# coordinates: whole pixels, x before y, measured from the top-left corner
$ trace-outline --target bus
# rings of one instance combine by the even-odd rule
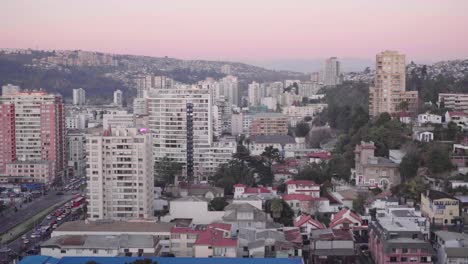
[[[75,197],[72,201],[72,209],[77,209],[82,207],[86,201],[85,197],[81,196],[79,196]]]

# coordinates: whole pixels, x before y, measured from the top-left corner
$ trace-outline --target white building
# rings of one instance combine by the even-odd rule
[[[244,114],[243,113],[239,113],[237,114],[232,114],[231,117],[231,135],[236,136],[244,133],[243,118]]]
[[[426,114],[419,114],[418,117],[418,124],[421,125],[429,123],[432,124],[441,124],[442,122],[442,116],[428,113],[424,113]]]
[[[161,218],[161,221],[169,222],[175,219],[191,219],[193,224],[209,224],[213,222],[217,222],[222,220],[224,213],[223,211],[208,211],[208,200],[192,196],[187,196],[174,200],[170,201],[169,206],[169,214]]]
[[[123,94],[121,90],[116,90],[114,93],[113,97],[113,101],[114,105],[121,106],[123,105]]]
[[[227,76],[219,80],[219,95],[225,97],[229,103],[229,106],[239,106],[239,92],[238,81],[237,77],[230,75]]]
[[[73,104],[76,105],[84,105],[86,104],[86,100],[85,91],[83,88],[79,88],[77,89],[73,89]]]
[[[256,82],[252,82],[252,83],[248,85],[248,95],[249,105],[251,106],[255,106],[260,105],[261,99],[262,97],[260,84]]]
[[[9,84],[2,86],[2,94],[3,96],[8,95],[14,94],[20,92],[20,87],[15,85]]]
[[[434,247],[437,252],[437,261],[434,263],[441,264],[450,263],[454,263],[459,264],[466,263],[468,259],[468,244],[465,242],[468,241],[468,235],[465,233],[454,232],[444,231],[435,231],[435,243]]]
[[[148,115],[148,110],[147,99],[145,98],[135,98],[133,102],[133,113],[136,115]]]
[[[308,81],[302,81],[299,85],[299,95],[303,97],[308,97],[308,98],[313,96],[318,92],[321,87],[318,82]]]
[[[320,185],[315,183],[316,182],[305,180],[291,180],[286,182],[286,190],[287,194],[302,194],[309,195],[313,197],[320,197]]]
[[[289,123],[291,126],[295,126],[298,122],[302,121],[306,117],[311,117],[312,119],[324,110],[327,106],[327,104],[310,104],[306,106],[292,106],[284,107],[283,110],[283,114],[284,114],[289,117]]]
[[[457,112],[447,111],[445,115],[445,121],[446,123],[453,122],[457,124],[457,126],[458,126],[463,129],[467,129],[468,127],[468,114],[464,112]]]
[[[341,74],[340,63],[337,57],[330,57],[324,61],[320,74],[320,79],[324,86],[333,86],[341,83]]]
[[[122,113],[104,114],[103,117],[103,129],[105,130],[111,128],[130,128],[135,127],[136,123],[135,116],[132,114],[126,113]]]
[[[268,110],[276,111],[278,102],[278,98],[274,97],[263,97],[265,98],[261,98],[261,105],[266,106]]]
[[[88,219],[94,220],[99,219],[113,219],[120,220],[150,218],[153,216],[154,180],[153,170],[152,141],[150,134],[142,133],[135,128],[129,128],[127,129],[117,129],[107,130],[103,133],[99,135],[92,135],[87,137],[87,162],[88,166],[87,171],[88,184],[87,190],[89,199],[88,212]]]

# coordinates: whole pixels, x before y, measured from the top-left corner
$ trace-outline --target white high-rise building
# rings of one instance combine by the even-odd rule
[[[308,81],[304,81],[299,84],[299,95],[303,97],[310,97],[316,94],[320,88],[320,84],[319,86],[318,82]]]
[[[81,88],[77,88],[79,89],[73,89],[73,104],[76,105],[85,105],[86,101],[85,92],[85,90]]]
[[[135,127],[136,123],[135,122],[135,115],[131,114],[125,112],[123,113],[114,113],[104,114],[103,117],[103,129],[105,130],[109,128],[130,128]]]
[[[255,106],[260,105],[261,100],[262,96],[262,92],[261,89],[260,84],[256,82],[252,82],[252,83],[248,85],[248,95],[249,105],[251,106]]]
[[[88,136],[86,142],[87,162],[88,166],[86,170],[87,177],[88,215],[88,219],[93,220],[105,219],[122,220],[152,218],[154,212],[153,208],[154,192],[154,160],[152,154],[152,136],[145,131],[134,128],[118,129],[105,130],[102,134]]]
[[[156,161],[166,157],[187,167],[187,153],[193,146],[193,151],[197,153],[197,149],[210,147],[213,141],[213,122],[211,97],[209,89],[204,89],[200,86],[181,85],[173,89],[156,89],[151,92],[149,99],[149,127],[154,138],[154,157]],[[194,153],[191,153],[193,159]]]
[[[20,88],[21,87],[10,84],[7,84],[2,86],[2,95],[4,96],[14,94],[20,92]]]
[[[67,154],[68,163],[68,167],[73,169],[73,176],[82,177],[86,176],[86,137],[84,133],[78,130],[68,130],[66,138],[67,138],[67,149],[68,155]]]
[[[114,105],[121,106],[123,105],[123,94],[121,90],[116,90],[114,93],[113,97],[113,101]]]
[[[147,99],[145,98],[135,98],[133,102],[133,113],[136,115],[148,115]]]
[[[337,57],[329,57],[331,58],[326,59],[322,66],[322,68],[320,74],[320,79],[324,86],[333,86],[337,85],[341,83],[341,74],[340,63]]]
[[[219,83],[219,92],[220,96],[224,96],[227,100],[228,101],[230,106],[235,105],[235,106],[239,106],[239,94],[238,81],[237,77],[230,75],[228,75],[220,80]]]

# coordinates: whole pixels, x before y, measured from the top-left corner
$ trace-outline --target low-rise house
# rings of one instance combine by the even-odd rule
[[[435,231],[434,247],[437,252],[437,259],[436,263],[439,264],[451,263],[455,263],[459,264],[468,262],[468,234],[455,232],[443,231]]]
[[[465,137],[465,139],[459,143],[453,144],[453,150],[452,154],[451,159],[452,164],[457,167],[458,172],[462,174],[466,174],[468,171],[468,141]]]
[[[355,248],[355,242],[352,234],[350,230],[345,230],[333,229],[327,228],[329,229],[322,229],[312,230],[310,237],[310,250],[311,260],[315,263],[321,264],[322,263],[342,263],[347,264],[356,263],[356,258],[357,254]]]
[[[302,194],[309,195],[313,197],[320,197],[320,185],[315,183],[315,182],[307,180],[290,180],[285,183],[286,185],[286,193],[289,194]]]
[[[371,222],[369,228],[369,249],[373,259],[376,264],[393,263],[432,263],[435,256],[435,252],[432,247],[429,241],[429,235],[430,229],[428,220],[418,216],[410,210],[404,209],[393,209],[377,215],[376,220]]]
[[[114,236],[104,235],[67,235],[55,236],[46,241],[41,244],[41,255],[52,256],[50,257],[61,258],[67,256],[98,256],[103,257],[126,256],[158,256],[160,247],[158,244],[159,240],[153,236],[149,235],[133,235],[123,234]]]
[[[272,147],[278,149],[282,157],[286,158],[290,157],[294,157],[294,151],[297,146],[296,139],[288,135],[258,135],[250,138],[250,142],[248,146],[250,151],[251,155],[257,156],[262,154],[267,147]]]
[[[261,210],[250,204],[246,203],[240,204],[230,204],[224,208],[225,211],[221,221],[232,225],[232,230],[238,230],[241,228],[253,228],[264,229],[274,224],[270,216]]]
[[[468,223],[468,196],[466,195],[459,195],[455,196],[459,201],[460,202],[461,216],[464,224]]]
[[[263,210],[266,200],[264,200],[256,196],[252,196],[243,198],[245,197],[236,198],[232,200],[232,204],[239,204],[246,203],[251,205],[261,210]]]
[[[424,114],[419,114],[418,117],[418,125],[431,124],[441,124],[442,122],[442,116],[434,114],[426,113]]]
[[[302,215],[297,216],[294,221],[294,226],[299,228],[300,231],[302,235],[304,235],[308,237],[310,235],[311,231],[319,229],[324,229],[325,227],[323,224],[313,218],[312,216],[304,214],[300,214]]]
[[[374,153],[375,151],[375,147],[374,142],[361,142],[361,144],[357,145],[354,152],[355,154],[355,180],[357,186],[361,186],[378,187],[385,190],[392,186],[400,183],[401,182],[399,170],[399,165],[389,159],[382,157],[376,157]]]
[[[406,154],[407,153],[403,150],[397,149],[390,149],[389,152],[389,159],[393,162],[397,164],[400,164],[403,158]]]
[[[329,199],[322,197],[315,197],[310,195],[302,194],[286,194],[282,195],[282,199],[289,204],[292,210],[297,214],[300,212],[302,213],[313,214],[321,212],[329,212]]]
[[[275,188],[259,186],[260,187],[249,187],[243,184],[238,184],[234,185],[234,198],[243,198],[254,197],[258,197],[264,200],[269,199],[271,199],[277,197],[277,193]]]
[[[366,219],[362,219],[359,215],[347,208],[342,208],[338,213],[332,214],[330,223],[329,224],[329,228],[334,229],[351,230],[358,234],[363,233],[360,231],[366,231],[368,227],[368,222]]]
[[[412,121],[411,114],[407,112],[399,112],[401,113],[397,113],[398,118],[401,123],[407,124],[411,124]]]
[[[309,163],[312,163],[319,164],[323,162],[327,162],[332,158],[332,154],[330,152],[326,151],[319,151],[321,152],[317,152],[309,153],[307,156],[309,160]]]
[[[434,133],[430,131],[415,131],[413,134],[413,139],[422,142],[430,142],[434,140]]]
[[[180,187],[179,193],[180,192],[180,197],[184,197],[191,196],[205,199],[209,201],[210,201],[215,198],[222,197],[224,197],[224,190],[221,188],[213,186],[211,186],[207,184],[193,184],[189,187],[185,184]]]
[[[438,225],[449,225],[456,224],[460,219],[460,205],[458,199],[449,194],[442,192],[434,190],[428,190],[425,192],[421,193],[421,212],[423,216],[428,218],[431,223]]]
[[[285,258],[298,257],[302,256],[302,238],[298,229],[296,228],[286,228],[282,231],[271,229],[241,228],[238,233],[238,257],[259,258]]]

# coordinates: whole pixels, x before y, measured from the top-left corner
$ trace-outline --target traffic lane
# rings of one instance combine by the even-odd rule
[[[17,225],[36,215],[40,212],[60,202],[64,202],[73,198],[73,195],[58,195],[54,194],[49,194],[43,197],[43,199],[30,203],[31,205],[24,209],[22,207],[18,212],[14,213],[14,212],[0,218],[0,222],[3,224],[0,227],[0,233],[3,233],[7,231]]]

